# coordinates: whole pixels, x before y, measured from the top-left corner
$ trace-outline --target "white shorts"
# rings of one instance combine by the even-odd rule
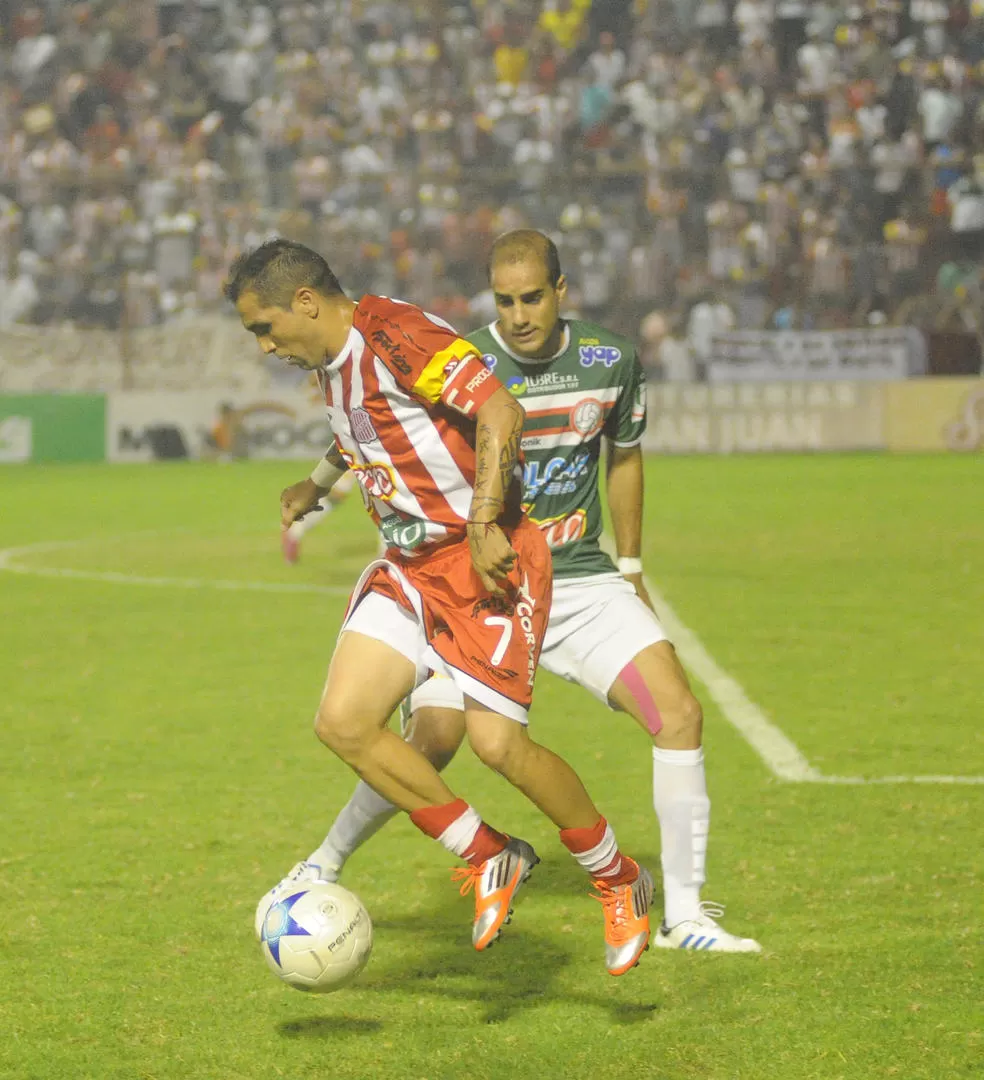
[[[639,599],[630,583],[620,576],[610,574],[578,579],[555,579],[552,604],[544,644],[538,664],[547,671],[580,685],[609,707],[608,693],[624,668],[640,651],[668,637],[653,612]],[[411,697],[411,710],[426,706],[463,709],[461,693],[449,679],[433,678],[418,687]]]
[[[509,698],[464,673],[449,667],[429,644],[424,631],[422,613],[414,615],[394,599],[371,591],[360,599],[344,620],[340,632],[353,631],[382,642],[406,658],[415,668],[415,687],[434,682],[445,682],[455,690],[458,710],[464,709],[464,692],[491,710],[525,725],[529,722],[527,710]],[[371,569],[384,564],[391,568],[399,579],[404,593],[420,612],[420,595],[399,571],[385,560],[377,560],[366,569],[353,593],[357,596]]]

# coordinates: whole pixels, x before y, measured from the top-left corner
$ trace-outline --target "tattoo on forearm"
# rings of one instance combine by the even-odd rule
[[[521,407],[516,402],[511,402],[507,415],[511,423],[511,430],[503,431],[504,424],[493,426],[483,419],[478,422],[476,433],[476,473],[470,519],[475,520],[494,520],[502,509],[519,455],[523,413]]]

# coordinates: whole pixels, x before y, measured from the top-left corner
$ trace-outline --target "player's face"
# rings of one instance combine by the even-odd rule
[[[313,370],[322,366],[325,361],[325,348],[319,341],[315,322],[310,313],[306,303],[299,303],[296,298],[289,309],[262,305],[254,292],[246,291],[237,300],[236,307],[245,328],[255,336],[263,352],[268,355],[274,353],[287,364],[307,370]]]
[[[498,315],[498,328],[506,344],[519,356],[540,359],[553,356],[559,348],[563,331],[559,313],[561,304],[566,294],[566,280],[561,276],[556,286],[550,284],[547,265],[532,257],[519,262],[494,265],[491,274],[491,283]]]

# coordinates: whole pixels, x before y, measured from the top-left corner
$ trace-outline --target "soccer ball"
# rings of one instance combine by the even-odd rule
[[[351,982],[365,967],[372,949],[372,924],[368,912],[358,897],[338,884],[314,882],[299,884],[274,901],[267,910],[260,929],[261,950],[268,965],[286,984],[300,990],[323,993],[333,992]]]

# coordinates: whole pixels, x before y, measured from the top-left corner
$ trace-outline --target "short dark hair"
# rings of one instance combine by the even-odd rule
[[[255,249],[240,254],[231,265],[228,279],[222,288],[225,296],[234,303],[247,291],[255,292],[261,304],[288,309],[298,288],[309,287],[326,296],[343,293],[340,284],[323,257],[313,250],[299,243],[280,238],[265,242]]]
[[[546,268],[550,284],[556,287],[562,275],[559,253],[555,243],[545,234],[539,231],[530,229],[516,229],[508,232],[497,238],[493,244],[489,257],[487,271],[490,279],[495,264],[503,262],[510,263],[518,263],[530,258],[540,261]]]

